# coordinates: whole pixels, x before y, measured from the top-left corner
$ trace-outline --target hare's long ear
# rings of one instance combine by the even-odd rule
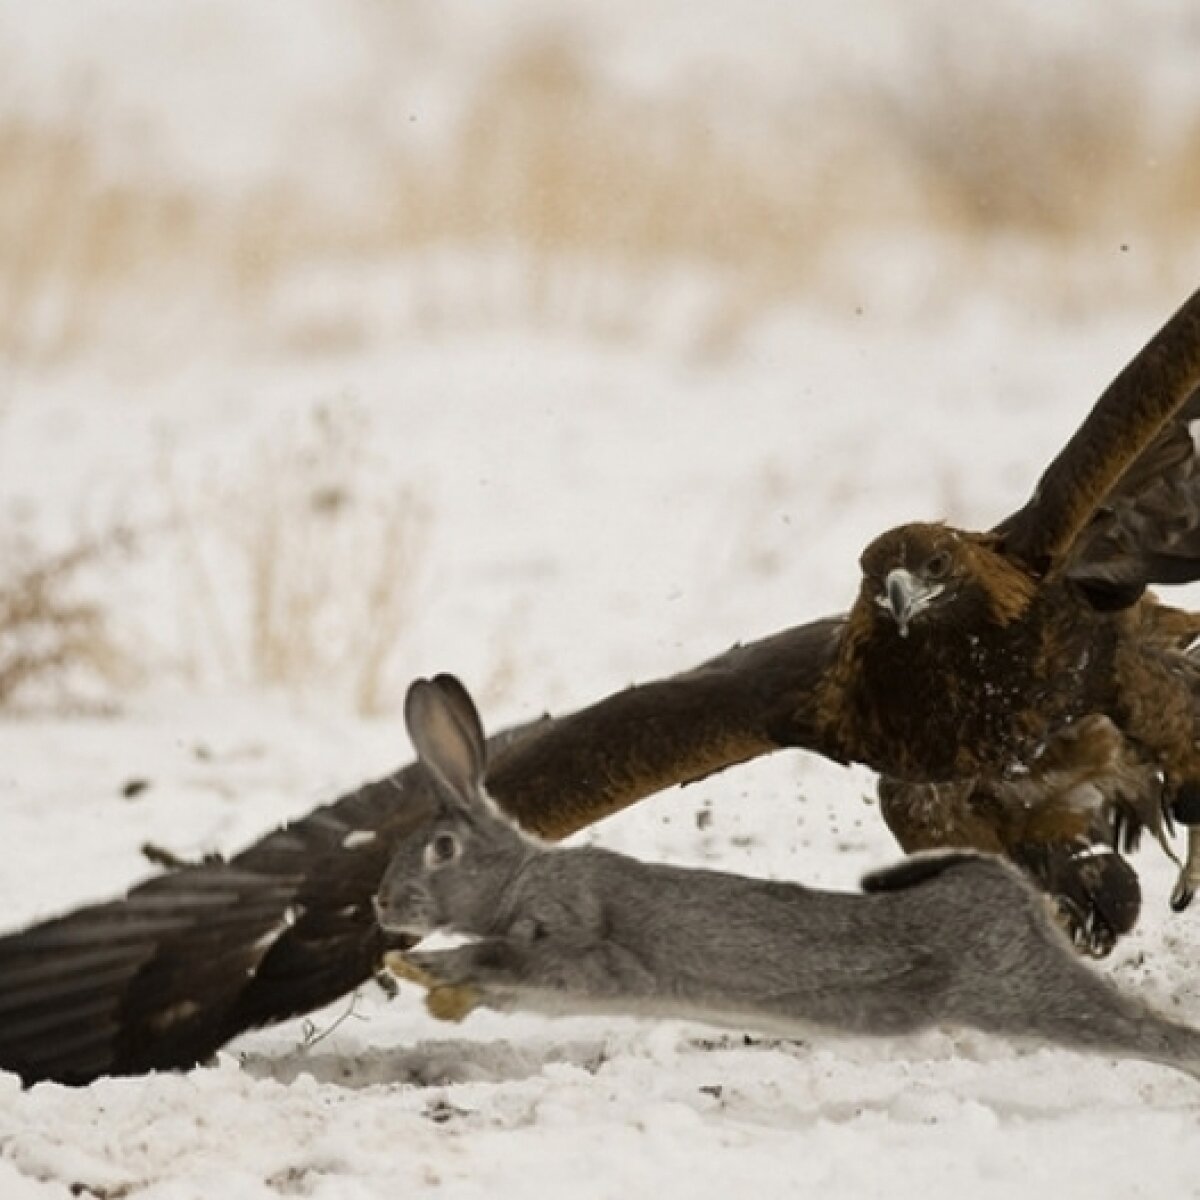
[[[481,722],[467,691],[457,679],[449,675],[439,675],[433,681],[418,679],[410,686],[405,703],[405,719],[410,738],[419,758],[452,797],[468,809],[476,807],[481,799],[485,766],[485,745]]]
[[[456,676],[446,673],[440,673],[431,681],[441,692],[463,732],[471,741],[478,768],[477,783],[482,787],[486,766],[486,740],[481,718],[475,705],[466,688]]]

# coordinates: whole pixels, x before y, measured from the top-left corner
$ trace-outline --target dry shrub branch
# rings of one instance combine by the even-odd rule
[[[129,676],[131,663],[112,636],[110,617],[101,602],[88,598],[80,577],[118,550],[123,540],[118,535],[83,542],[66,551],[51,555],[40,554],[23,540],[11,537],[0,540],[0,709],[24,702],[51,703],[61,706],[95,699]]]
[[[189,614],[193,666],[205,664],[221,678],[295,691],[312,690],[342,694],[361,715],[385,710],[397,698],[389,689],[389,669],[409,627],[423,575],[429,514],[415,490],[372,464],[367,426],[348,403],[318,407],[299,425],[263,441],[252,453],[242,475],[197,515],[180,524],[180,609]]]

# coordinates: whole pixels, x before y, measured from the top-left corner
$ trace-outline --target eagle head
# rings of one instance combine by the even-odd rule
[[[907,637],[914,624],[937,623],[973,624],[981,620],[1006,625],[1026,611],[1036,586],[1033,578],[1003,556],[997,544],[986,535],[963,532],[943,524],[915,523],[889,530],[867,546],[860,559],[863,576],[860,602],[894,624],[901,637]]]

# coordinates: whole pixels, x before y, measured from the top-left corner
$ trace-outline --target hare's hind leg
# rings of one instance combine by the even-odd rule
[[[1023,887],[1019,892],[982,898],[992,917],[979,927],[959,966],[950,1018],[989,1032],[1035,1039],[1097,1054],[1134,1058],[1167,1065],[1200,1078],[1200,1032],[1161,1017],[1139,1000],[1121,993],[1105,978],[1079,959],[1048,915],[1039,897]]]
[[[1078,960],[1069,949],[1060,945],[1057,931],[1049,931],[1053,939],[1054,962],[1048,956],[1040,980],[1035,976],[1031,984],[1035,987],[1032,1034],[1083,1050],[1163,1064],[1200,1078],[1200,1031],[1162,1017],[1137,998],[1120,993],[1110,982]]]
[[[1044,901],[1009,865],[985,856],[949,854],[915,858],[865,879],[864,891],[905,893],[926,928],[939,930],[937,959],[951,971],[944,990],[920,989],[935,1018],[1010,1037],[1029,1038],[1090,1052],[1162,1063],[1200,1077],[1200,1033],[1159,1016],[1138,1000],[1121,994],[1111,983],[1080,960],[1050,916]]]

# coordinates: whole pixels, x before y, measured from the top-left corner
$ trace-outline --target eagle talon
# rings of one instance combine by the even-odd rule
[[[1057,922],[1078,952],[1097,959],[1106,958],[1116,945],[1117,934],[1102,915],[1093,909],[1086,909],[1066,896],[1055,896],[1052,907]]]
[[[1170,898],[1170,906],[1174,912],[1183,912],[1191,903],[1200,880],[1200,825],[1193,825],[1188,827],[1187,838],[1188,844],[1186,858],[1181,867],[1180,872]]]
[[[1112,951],[1116,942],[1116,935],[1106,922],[1093,912],[1089,912],[1088,916],[1085,922],[1085,951],[1091,957],[1099,959],[1107,957]]]

